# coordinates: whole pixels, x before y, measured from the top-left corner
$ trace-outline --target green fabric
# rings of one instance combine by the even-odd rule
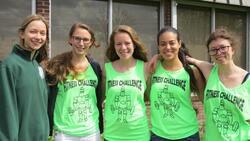
[[[215,141],[245,141],[250,140],[250,124],[245,121],[250,119],[250,80],[249,78],[241,85],[234,88],[226,88],[223,84],[219,79],[218,71],[218,67],[219,66],[215,65],[212,70],[208,79],[204,94],[205,94],[204,99],[204,105],[206,121],[205,138],[208,141],[214,140]]]
[[[24,50],[17,45],[15,45],[11,54],[6,58],[2,62],[0,66],[0,131],[0,141],[43,141],[47,140],[49,132],[49,125],[47,113],[47,105],[48,97],[47,86],[44,77],[44,71],[34,58],[31,58],[31,52]]]
[[[198,124],[196,116],[196,113],[193,108],[190,96],[190,79],[189,75],[184,68],[174,72],[171,72],[164,69],[160,61],[158,61],[156,71],[151,77],[150,103],[151,118],[152,128],[152,132],[157,135],[164,138],[173,140],[177,139],[181,139],[192,135],[198,132]]]
[[[85,136],[99,131],[98,121],[99,113],[97,106],[97,102],[95,89],[98,83],[98,79],[91,66],[89,65],[87,69],[83,72],[78,74],[76,78],[73,78],[73,75],[70,73],[67,77],[67,81],[58,83],[58,94],[56,100],[54,114],[54,122],[55,130],[60,131],[66,134],[74,136]]]
[[[112,66],[112,63],[105,63],[106,75],[106,100],[104,114],[105,119],[104,138],[109,141],[148,141],[150,137],[149,132],[148,122],[146,114],[146,107],[144,101],[144,94],[146,87],[146,83],[144,77],[144,61],[137,60],[136,66],[132,69],[126,72],[122,73],[116,72]]]

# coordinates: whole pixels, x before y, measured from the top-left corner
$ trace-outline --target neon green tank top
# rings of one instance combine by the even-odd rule
[[[55,105],[54,116],[54,126],[55,130],[62,132],[69,135],[76,136],[85,136],[99,131],[99,124],[98,126],[99,119],[98,121],[99,114],[97,106],[97,102],[95,88],[97,87],[98,81],[97,77],[94,71],[90,65],[89,65],[87,69],[83,72],[76,76],[74,79],[71,72],[67,77],[67,80],[58,84],[58,92]]]
[[[204,94],[204,105],[206,121],[206,128],[205,137],[206,141],[212,141],[210,140],[219,141],[246,141],[250,140],[250,124],[245,121],[250,119],[250,80],[249,78],[241,85],[234,88],[226,88],[220,80],[218,76],[218,65],[215,65],[211,71],[205,90]]]
[[[156,71],[151,77],[150,103],[151,118],[152,128],[152,132],[157,135],[164,138],[173,140],[180,139],[190,136],[198,132],[198,122],[196,117],[196,113],[193,108],[190,95],[190,79],[189,75],[184,68],[174,72],[170,72],[164,69],[160,61],[158,61]]]
[[[122,73],[117,72],[112,66],[112,63],[105,63],[106,75],[106,100],[104,113],[105,121],[104,136],[106,140],[111,141],[149,141],[150,137],[149,132],[148,122],[146,114],[146,107],[144,101],[144,94],[146,87],[146,83],[144,77],[144,61],[137,60],[134,68],[126,72]]]

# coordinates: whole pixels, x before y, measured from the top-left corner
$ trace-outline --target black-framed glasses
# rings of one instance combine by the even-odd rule
[[[223,53],[227,52],[229,47],[232,47],[230,46],[218,46],[220,47],[208,50],[208,54],[211,56],[213,56],[217,54],[219,50],[222,54]]]
[[[78,36],[72,36],[72,38],[73,38],[75,42],[80,43],[82,40],[83,42],[84,43],[90,43],[91,41],[91,39],[89,38],[82,38]]]

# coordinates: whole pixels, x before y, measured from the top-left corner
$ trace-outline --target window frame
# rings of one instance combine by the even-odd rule
[[[248,7],[240,6],[236,6],[232,5],[215,3],[211,2],[200,1],[196,1],[178,0],[171,0],[172,6],[171,5],[172,10],[171,14],[172,20],[172,26],[177,28],[177,5],[180,4],[194,6],[198,6],[211,8],[211,31],[212,33],[215,29],[215,22],[216,24],[215,17],[215,10],[218,9],[223,9],[232,11],[245,12],[246,14],[246,53],[246,70],[249,71],[250,71],[250,8]]]

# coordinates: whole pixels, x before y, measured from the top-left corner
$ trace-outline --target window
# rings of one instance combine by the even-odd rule
[[[156,37],[158,32],[159,26],[159,16],[158,18],[159,12],[158,14],[159,8],[159,3],[151,2],[138,2],[132,1],[131,3],[127,3],[115,2],[114,0],[113,9],[113,26],[115,26],[121,24],[126,24],[130,26],[135,29],[139,36],[142,40],[145,45],[148,49],[149,57],[157,53],[157,44]]]
[[[97,40],[100,44],[102,46],[96,49],[92,48],[90,51],[91,56],[96,59],[99,63],[103,65],[105,56],[105,52],[107,47],[108,35],[111,33],[108,33],[108,26],[113,23],[111,27],[113,27],[119,24],[126,24],[134,28],[142,39],[150,54],[154,54],[157,52],[156,43],[156,35],[158,31],[159,27],[159,13],[160,1],[147,1],[125,0],[113,0],[111,8],[108,0],[78,0],[70,1],[52,0],[52,20],[51,18],[52,27],[51,35],[52,35],[51,45],[52,57],[60,53],[71,50],[71,46],[67,43],[68,39],[68,35],[70,28],[74,22],[78,21],[86,24],[90,26],[94,31],[97,36]],[[108,13],[110,7],[113,11],[112,15],[114,16],[108,18]]]
[[[177,23],[178,31],[180,32],[181,38],[186,45],[186,46],[189,50],[190,54],[194,57],[198,59],[204,60],[208,60],[209,59],[209,55],[208,55],[205,43],[211,30],[210,27],[211,27],[210,22],[210,9],[208,8],[203,8],[192,6],[178,5],[177,10],[178,14],[177,19]]]
[[[206,41],[213,28],[225,27],[231,31],[235,32],[241,40],[241,45],[236,52],[235,59],[234,59],[236,64],[243,68],[246,68],[246,38],[247,40],[246,33],[247,29],[246,28],[246,18],[247,20],[246,12],[240,12],[237,7],[237,10],[231,9],[233,10],[226,10],[229,9],[227,5],[224,5],[224,7],[218,8],[219,6],[214,7],[214,5],[196,4],[196,6],[190,4],[186,4],[178,3],[177,8],[177,26],[179,31],[182,36],[182,38],[187,45],[192,56],[199,59],[204,60],[210,60],[207,51],[206,45]],[[228,9],[222,9],[226,7]],[[211,17],[215,17],[214,19]]]
[[[71,46],[68,43],[70,27],[76,22],[80,22],[86,24],[91,27],[94,31],[97,39],[96,39],[100,44],[102,46],[96,49],[92,47],[91,52],[95,59],[99,61],[103,60],[105,54],[105,50],[107,37],[107,2],[103,1],[91,0],[79,0],[69,1],[53,0],[52,3],[52,16],[53,18],[51,20],[52,24],[52,28],[51,34],[52,38],[51,45],[51,51],[52,57],[61,53],[67,51],[71,50]]]
[[[215,17],[216,21],[216,27],[222,27],[220,26],[226,27],[235,33],[236,33],[237,37],[239,37],[240,44],[239,48],[236,49],[236,53],[234,57],[235,64],[236,64],[244,68],[246,67],[246,28],[246,13],[243,12],[231,11],[219,9],[215,11],[217,12],[216,13]]]
[[[21,23],[26,16],[31,14],[31,1],[24,0],[20,0],[16,1],[17,0],[12,0],[4,1],[4,0],[0,2],[0,48],[0,60],[1,60],[5,57],[11,52],[12,48],[12,47],[15,43],[19,43],[18,33],[18,29]]]

